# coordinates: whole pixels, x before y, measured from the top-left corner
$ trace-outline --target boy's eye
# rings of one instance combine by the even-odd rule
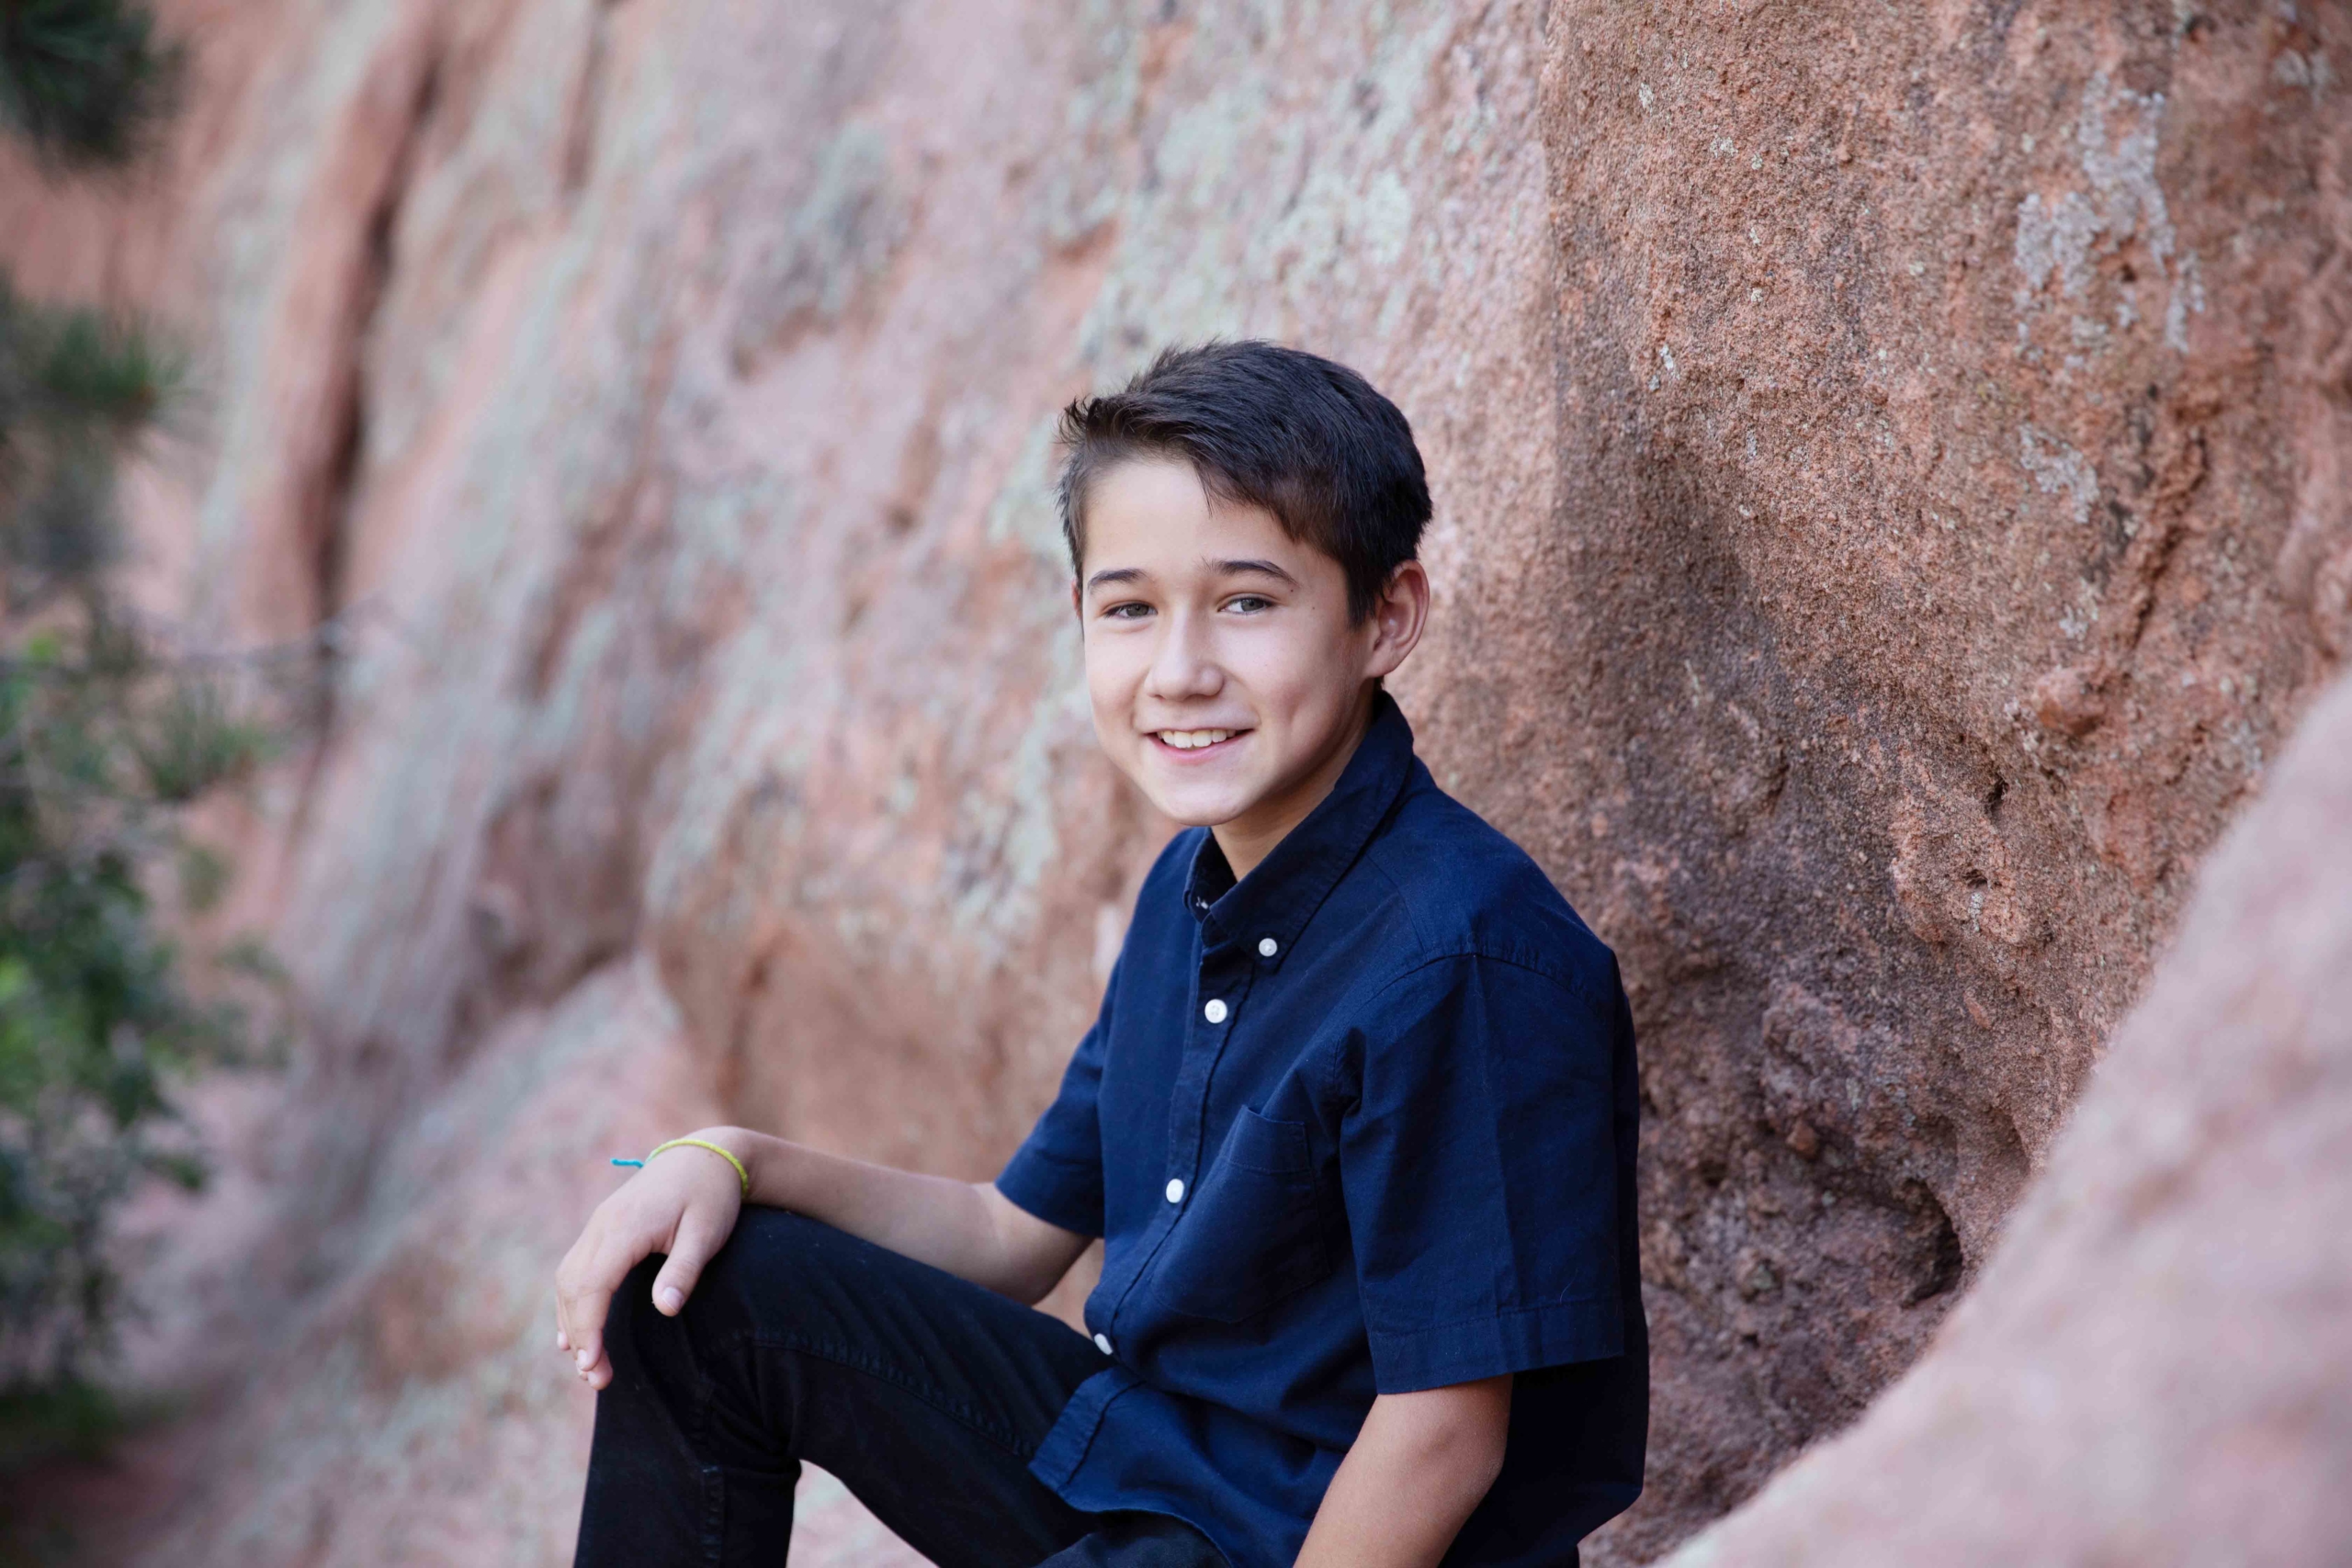
[[[1136,602],[1121,602],[1107,606],[1101,613],[1105,618],[1117,619],[1134,619],[1146,617],[1152,612],[1149,605]]]
[[[1272,607],[1272,601],[1262,596],[1247,594],[1238,596],[1227,602],[1225,608],[1245,614],[1254,614]]]

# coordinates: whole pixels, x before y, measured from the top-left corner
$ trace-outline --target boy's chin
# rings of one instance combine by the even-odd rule
[[[1245,815],[1248,809],[1246,806],[1236,807],[1220,805],[1205,805],[1185,802],[1155,800],[1153,804],[1159,812],[1182,828],[1216,828]]]
[[[1185,828],[1201,827],[1214,828],[1246,815],[1260,798],[1247,789],[1169,786],[1158,779],[1147,777],[1135,780],[1156,812]]]

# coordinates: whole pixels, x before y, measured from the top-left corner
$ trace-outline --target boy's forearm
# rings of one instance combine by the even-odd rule
[[[1512,1379],[1506,1377],[1418,1393],[1379,1397],[1328,1490],[1297,1561],[1297,1568],[1434,1568],[1495,1481],[1504,1455]]]
[[[750,1179],[748,1201],[793,1211],[1016,1299],[1034,1302],[1058,1279],[1061,1269],[1039,1282],[1054,1260],[1009,1240],[994,1207],[1005,1201],[983,1186],[854,1160],[742,1128],[723,1128],[701,1135],[722,1144],[741,1158]]]

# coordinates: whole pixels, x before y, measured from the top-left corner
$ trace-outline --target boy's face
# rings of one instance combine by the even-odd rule
[[[1085,663],[1096,733],[1106,752],[1161,813],[1185,825],[1212,826],[1240,874],[1329,791],[1368,716],[1373,680],[1396,669],[1417,639],[1427,610],[1427,583],[1417,562],[1402,567],[1382,604],[1361,623],[1350,624],[1345,572],[1333,558],[1287,536],[1272,514],[1252,505],[1215,503],[1188,462],[1138,457],[1095,476],[1088,493],[1084,562],[1074,592],[1083,629]]]

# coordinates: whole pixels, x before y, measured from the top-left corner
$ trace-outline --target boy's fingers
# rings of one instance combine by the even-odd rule
[[[598,1227],[594,1218],[560,1264],[555,1273],[556,1345],[560,1351],[571,1353],[579,1343],[571,1303],[582,1290],[583,1278],[594,1256]]]
[[[603,1252],[561,1292],[565,1330],[578,1370],[586,1374],[603,1359],[602,1331],[614,1289],[635,1259],[620,1260],[617,1255]]]
[[[692,1210],[682,1219],[671,1249],[652,1285],[652,1301],[658,1312],[673,1316],[682,1310],[698,1280],[702,1269],[726,1238],[727,1229]]]

